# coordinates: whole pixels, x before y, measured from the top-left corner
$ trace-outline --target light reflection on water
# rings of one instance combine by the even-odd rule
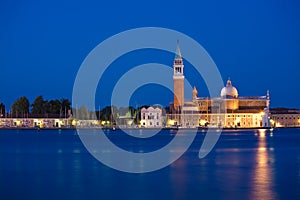
[[[256,156],[256,163],[254,171],[253,183],[252,184],[254,188],[253,187],[252,195],[253,199],[275,199],[276,197],[274,191],[274,183],[273,170],[274,170],[271,162],[269,161],[274,160],[273,154],[268,151],[267,146],[266,137],[267,131],[264,129],[259,129],[258,140],[259,138]]]

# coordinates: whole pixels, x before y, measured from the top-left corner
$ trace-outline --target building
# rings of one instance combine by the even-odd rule
[[[73,126],[72,121],[73,123],[73,120],[69,118],[1,118],[0,121],[0,128],[33,128],[37,127],[42,128],[54,128],[69,127]]]
[[[174,70],[173,73],[174,91],[174,103],[173,107],[175,111],[179,111],[184,104],[184,76],[183,72],[184,68],[183,61],[180,50],[178,42],[177,41],[177,46],[176,55],[174,60],[173,69]]]
[[[272,108],[274,109],[270,109],[271,114],[270,115],[270,122],[273,127],[300,127],[300,110],[296,109],[278,108]]]
[[[186,102],[184,100],[184,68],[182,56],[178,44],[177,45],[176,56],[175,56],[173,68],[174,70],[173,74],[174,88],[174,102],[170,103],[170,114],[167,115],[167,126],[178,126],[192,128],[200,126],[207,127],[226,127],[243,128],[270,127],[270,115],[269,111],[270,97],[269,92],[263,96],[246,96],[240,97],[238,94],[238,90],[233,86],[232,81],[228,79],[225,87],[220,92],[220,97],[199,97],[196,86],[194,86],[192,93],[192,101]]]
[[[162,109],[158,107],[151,107],[147,108],[142,108],[141,111],[141,120],[140,122],[142,127],[149,128],[159,128],[163,126],[163,122]]]

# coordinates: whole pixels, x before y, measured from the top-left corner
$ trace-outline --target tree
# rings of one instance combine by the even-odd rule
[[[67,114],[67,113],[70,108],[71,103],[70,102],[68,99],[64,99],[58,100],[58,99],[47,101],[49,100],[44,100],[42,96],[38,96],[34,101],[32,105],[32,113],[35,114],[43,114],[47,113],[52,114]]]
[[[162,115],[167,115],[165,114],[170,113],[170,106],[166,106],[162,111]]]
[[[29,113],[29,103],[28,99],[24,96],[22,97],[21,97],[15,101],[12,105],[11,110],[12,108],[12,113],[15,114],[25,114]]]
[[[116,106],[107,106],[101,110],[100,114],[100,118],[101,120],[110,121],[115,121],[114,117],[118,116],[117,115],[118,110]]]
[[[63,110],[62,112],[62,106],[61,102],[57,99],[55,100],[51,100],[48,102],[47,103],[47,112],[51,114],[62,114]]]
[[[65,98],[61,99],[60,103],[61,102],[62,109],[66,110],[66,111],[70,110],[71,106],[71,102],[67,99],[63,99]]]
[[[82,120],[86,120],[90,119],[90,113],[88,109],[84,104],[78,111],[76,118],[77,116],[77,118]]]
[[[5,109],[5,105],[2,103],[0,103],[0,117],[1,117],[5,116],[6,110]]]
[[[47,107],[46,107],[48,103],[47,102],[46,100],[45,102],[42,96],[38,96],[34,101],[32,105],[31,104],[32,108],[32,114],[43,114],[47,113]]]

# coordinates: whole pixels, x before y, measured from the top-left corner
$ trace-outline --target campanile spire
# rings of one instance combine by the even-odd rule
[[[177,110],[184,105],[184,72],[183,70],[184,68],[182,56],[181,54],[179,45],[179,41],[177,39],[177,46],[176,53],[173,66],[174,73],[173,71],[174,90],[174,106],[175,110]]]

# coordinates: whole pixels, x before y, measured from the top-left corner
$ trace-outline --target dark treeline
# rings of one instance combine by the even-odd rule
[[[127,107],[122,107],[118,108],[115,106],[107,106],[102,109],[95,111],[89,111],[86,106],[83,106],[78,109],[73,109],[74,114],[75,118],[82,119],[88,119],[95,118],[102,121],[109,121],[113,123],[115,123],[117,119],[122,118],[122,117],[136,119],[139,114],[142,107],[135,108],[131,106]]]
[[[9,115],[10,116],[20,117],[24,117],[30,114],[33,115],[41,116],[46,114],[57,115],[63,115],[71,109],[71,102],[67,99],[63,99],[65,98],[58,100],[59,99],[49,100],[45,100],[42,96],[38,96],[31,105],[27,97],[23,96],[14,101],[9,110],[7,109],[3,103],[0,103],[0,109],[1,117]]]
[[[106,121],[115,122],[119,118],[125,117],[132,118],[136,121],[140,119],[140,114],[143,107],[147,108],[150,106],[145,105],[135,108],[131,106],[127,107],[122,107],[118,108],[115,106],[107,106],[99,110],[91,111],[84,105],[79,108],[72,108],[70,100],[64,98],[62,99],[57,99],[47,100],[40,96],[36,97],[31,105],[29,101],[26,96],[22,96],[14,101],[9,110],[5,105],[0,102],[0,117],[26,117],[30,116],[47,117],[55,116],[56,117],[69,117],[69,114],[73,114],[74,117],[80,119],[90,119],[95,118],[99,120]],[[164,114],[169,111],[169,107],[165,107],[163,110]]]

